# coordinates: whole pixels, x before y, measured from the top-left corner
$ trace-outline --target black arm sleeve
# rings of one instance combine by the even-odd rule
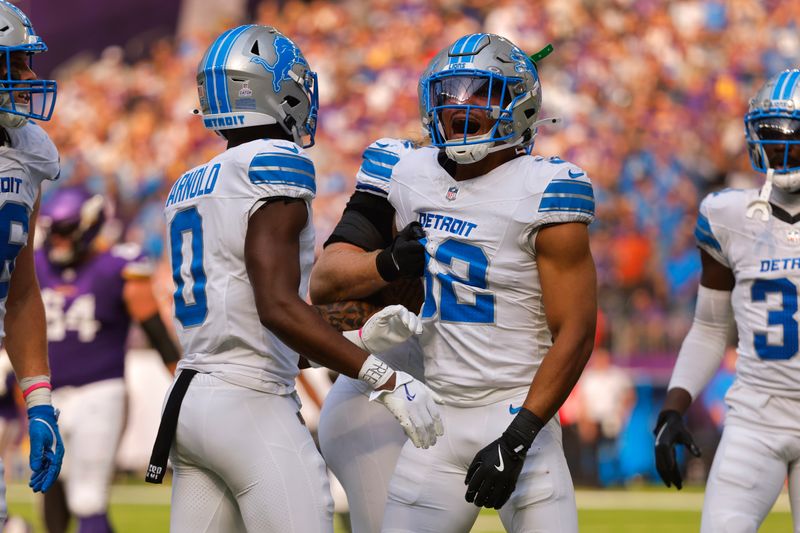
[[[170,337],[165,326],[158,313],[156,313],[149,318],[140,323],[150,343],[160,354],[165,364],[176,363],[180,358],[180,353],[177,347]]]
[[[338,242],[343,242],[357,246],[367,251],[382,249],[390,245],[393,239],[393,227],[395,211],[387,199],[373,194],[357,191],[351,196],[339,222],[323,246]]]

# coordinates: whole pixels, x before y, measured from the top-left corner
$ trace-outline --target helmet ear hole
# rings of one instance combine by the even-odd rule
[[[300,103],[300,100],[291,95],[287,95],[285,98],[285,102],[292,108],[296,106]]]
[[[525,116],[527,119],[531,119],[537,112],[538,111],[534,108],[529,108],[524,111]]]

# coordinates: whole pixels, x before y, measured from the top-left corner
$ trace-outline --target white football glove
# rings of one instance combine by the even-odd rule
[[[381,403],[397,418],[407,435],[416,447],[427,448],[434,445],[438,436],[443,436],[443,425],[436,403],[443,403],[436,393],[407,373],[393,370],[385,363],[371,354],[365,361],[359,373],[359,379],[377,388],[385,384],[394,374],[395,384],[393,389],[375,390],[369,395],[369,400]]]
[[[405,341],[413,335],[422,334],[422,321],[418,316],[401,305],[392,305],[382,309],[369,318],[360,330],[347,331],[343,332],[344,336],[353,343],[369,353],[382,353]]]

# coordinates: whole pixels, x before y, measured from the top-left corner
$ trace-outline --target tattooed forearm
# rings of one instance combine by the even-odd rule
[[[335,328],[340,331],[356,330],[362,327],[368,318],[381,308],[364,301],[351,300],[331,304],[319,305],[314,306],[323,318]]]

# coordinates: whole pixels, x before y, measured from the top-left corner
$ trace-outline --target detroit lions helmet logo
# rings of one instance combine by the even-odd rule
[[[535,79],[538,79],[538,74],[535,65],[528,55],[527,55],[518,48],[515,47],[509,55],[511,60],[515,61],[515,71],[521,73],[528,72],[532,73]]]
[[[281,89],[281,82],[290,78],[289,73],[296,62],[308,66],[308,64],[292,41],[282,35],[277,35],[273,41],[273,45],[276,55],[276,60],[272,66],[266,60],[258,56],[251,57],[251,61],[260,65],[273,75],[272,83],[274,92],[279,93]]]

